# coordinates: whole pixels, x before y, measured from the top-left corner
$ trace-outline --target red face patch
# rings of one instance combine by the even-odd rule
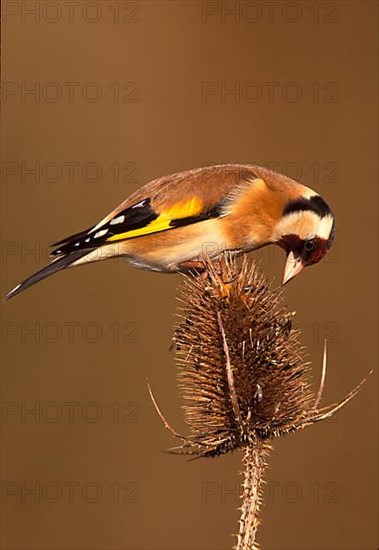
[[[287,253],[293,252],[294,256],[301,259],[305,267],[319,262],[325,255],[329,247],[329,244],[327,240],[317,237],[305,240],[299,238],[297,235],[292,234],[283,236],[278,243]]]

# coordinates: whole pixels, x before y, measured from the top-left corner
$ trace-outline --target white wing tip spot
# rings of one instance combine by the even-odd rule
[[[114,225],[119,224],[124,222],[126,216],[122,215],[120,216],[119,216],[110,221],[110,225]]]
[[[101,230],[95,233],[94,237],[95,239],[99,238],[103,236],[107,233],[108,233],[108,229],[105,229]]]
[[[145,199],[141,201],[132,206],[133,210],[135,208],[140,208],[145,206],[147,201],[146,199]]]

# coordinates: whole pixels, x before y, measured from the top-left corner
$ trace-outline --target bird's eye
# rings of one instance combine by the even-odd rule
[[[307,251],[311,251],[315,248],[316,244],[316,240],[314,239],[309,239],[304,242],[304,247]]]

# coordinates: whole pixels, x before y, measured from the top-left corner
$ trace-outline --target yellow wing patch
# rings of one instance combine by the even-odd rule
[[[178,202],[167,208],[154,220],[149,223],[145,226],[138,229],[133,230],[114,235],[105,240],[108,242],[112,242],[136,237],[172,229],[169,223],[173,220],[199,215],[202,211],[203,203],[199,197],[193,197],[185,201]]]
[[[203,203],[200,198],[195,196],[185,201],[179,202],[174,204],[170,207],[163,211],[161,215],[168,216],[171,220],[178,219],[193,216],[200,214],[203,208]]]

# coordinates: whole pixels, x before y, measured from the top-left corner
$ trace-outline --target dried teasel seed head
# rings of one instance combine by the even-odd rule
[[[316,409],[321,395],[316,397],[310,386],[309,364],[304,359],[298,331],[292,327],[293,313],[285,309],[281,290],[270,288],[268,281],[254,264],[250,268],[245,257],[240,266],[231,255],[224,254],[217,265],[206,260],[206,273],[197,277],[185,277],[180,296],[182,304],[175,335],[176,353],[178,365],[178,381],[183,401],[185,420],[191,430],[187,438],[174,433],[184,441],[181,446],[173,450],[201,456],[214,456],[260,440],[264,441],[304,427],[333,414],[336,407]],[[354,395],[359,388],[355,389],[338,408]]]

